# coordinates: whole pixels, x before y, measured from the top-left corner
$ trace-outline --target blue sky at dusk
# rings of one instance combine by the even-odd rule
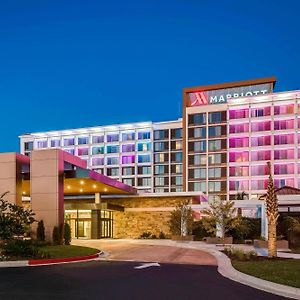
[[[182,88],[187,87],[277,75],[276,91],[300,89],[300,44],[299,1],[201,1],[197,0],[147,1],[76,1],[58,0],[29,1],[1,0],[0,5],[0,75],[1,129],[0,151],[19,151],[18,135],[23,133],[140,121],[162,121],[176,119],[181,116]]]

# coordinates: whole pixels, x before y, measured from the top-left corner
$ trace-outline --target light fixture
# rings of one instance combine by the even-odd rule
[[[104,192],[107,192],[107,188],[104,188]]]
[[[82,181],[81,179],[80,184],[83,185],[84,183],[83,179]]]
[[[27,194],[25,193],[27,192],[23,191],[23,195]]]
[[[83,189],[80,189],[81,194],[83,191]]]
[[[70,184],[69,186],[68,184],[67,189],[69,189],[70,191],[71,187]]]
[[[97,187],[95,183],[93,186],[94,189]]]

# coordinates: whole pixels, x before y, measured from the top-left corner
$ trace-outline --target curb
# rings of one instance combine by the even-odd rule
[[[45,259],[30,260],[18,261],[14,261],[0,262],[0,268],[17,267],[41,266],[59,264],[71,263],[89,261],[99,259],[100,257],[104,257],[105,252],[101,251],[95,254],[85,256],[69,257],[65,258]]]

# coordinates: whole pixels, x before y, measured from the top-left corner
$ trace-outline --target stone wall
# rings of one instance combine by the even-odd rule
[[[185,196],[186,197],[141,197],[121,198],[105,199],[108,203],[120,205],[126,208],[124,212],[114,211],[114,220],[113,227],[114,238],[139,238],[143,232],[150,232],[158,237],[161,232],[170,237],[170,232],[168,223],[170,218],[171,211],[180,203],[185,200],[191,201],[193,198]]]

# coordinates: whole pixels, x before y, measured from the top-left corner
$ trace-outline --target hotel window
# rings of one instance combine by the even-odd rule
[[[119,168],[107,168],[107,175],[110,176],[119,176]]]
[[[205,193],[206,191],[206,182],[192,182],[194,183],[189,183],[189,190],[192,191],[201,191]]]
[[[138,140],[149,139],[150,139],[150,132],[146,131],[148,132],[138,132]]]
[[[260,146],[264,146],[271,145],[271,136],[260,136],[258,137],[252,137],[251,140],[251,146],[253,147]]]
[[[182,138],[182,130],[181,128],[177,128],[175,129],[171,129],[171,138],[179,139]]]
[[[234,166],[236,167],[231,167],[229,168],[230,176],[234,177],[237,176],[248,176],[249,174],[249,167],[247,166]]]
[[[29,151],[33,150],[33,142],[32,141],[30,142],[26,142],[24,143],[24,147],[25,151]]]
[[[64,146],[70,146],[74,145],[74,140],[75,142],[74,138],[65,138],[64,141]]]
[[[173,188],[172,187],[171,192],[183,192],[183,188],[181,187],[175,187],[177,188]]]
[[[177,185],[182,185],[182,176],[176,176],[175,178],[175,182],[173,181],[172,185],[174,182],[176,186]],[[174,181],[174,177],[172,178]]]
[[[231,124],[230,127],[230,133],[241,133],[248,132],[249,130],[249,124],[247,123],[243,124]]]
[[[149,177],[145,178],[138,178],[138,186],[151,186],[151,178],[147,178]]]
[[[89,138],[87,137],[78,137],[78,145],[84,145],[89,143]]]
[[[148,155],[138,155],[138,163],[147,163],[151,162],[151,156],[147,154]]]
[[[191,125],[204,125],[206,122],[205,114],[203,113],[199,114],[197,114],[189,115],[188,119],[188,123]]]
[[[286,105],[274,106],[274,115],[291,114],[295,113],[294,112],[294,104],[288,104],[290,105]]]
[[[208,177],[211,178],[218,178],[222,177],[221,170],[223,169],[219,168],[209,168],[208,171]]]
[[[208,157],[208,163],[209,165],[220,164],[222,163],[222,155],[220,154],[209,154]]]
[[[206,165],[206,155],[201,155],[197,154],[193,156],[190,156],[189,158],[191,161],[191,163],[189,164],[194,165]]]
[[[284,179],[274,179],[274,184],[276,188],[280,188],[284,186],[289,186],[294,187],[294,179],[292,178],[288,178]]]
[[[220,150],[222,149],[221,140],[212,140],[208,141],[208,150],[211,151],[215,151]]]
[[[189,134],[191,138],[205,138],[206,136],[206,127],[201,127],[203,128],[197,128],[191,129],[189,130]]]
[[[92,158],[92,166],[95,166],[104,165],[104,158]]]
[[[208,182],[208,191],[211,192],[220,192],[221,190],[221,182],[217,181],[216,182],[212,181],[214,182]]]
[[[252,132],[266,131],[270,131],[271,129],[271,121],[266,121],[264,122],[255,122],[251,124],[251,128]]]
[[[166,165],[157,165],[154,167],[154,171],[156,175],[159,174],[168,174],[169,172],[169,167]]]
[[[140,175],[144,175],[151,174],[151,167],[149,166],[141,166],[143,167],[138,167],[138,174]]]
[[[288,144],[293,144],[294,142],[294,134],[289,134],[287,135],[275,135],[274,138],[274,143],[275,145]]]
[[[135,163],[135,155],[132,155],[128,156],[122,156],[122,164],[130,164]]]
[[[63,149],[64,151],[73,155],[75,154],[75,150],[73,148],[71,149]]]
[[[151,143],[138,143],[137,147],[138,151],[150,151],[151,149]]]
[[[127,133],[122,133],[122,141],[131,141],[135,139],[135,133],[133,132],[127,132],[129,133],[125,132]]]
[[[158,130],[154,131],[154,140],[159,140],[168,139],[169,135],[169,131],[167,130]]]
[[[271,107],[266,107],[262,108],[252,108],[251,111],[251,116],[254,117],[270,116],[271,114]]]
[[[182,173],[182,164],[172,164],[171,169],[171,173],[175,174],[174,173],[178,174]]]
[[[253,161],[257,161],[270,160],[271,158],[271,151],[269,150],[265,150],[261,151],[252,151],[251,154],[251,160]]]
[[[124,184],[132,186],[134,185],[134,178],[125,178],[122,180]]]
[[[111,146],[107,146],[106,149],[106,150],[108,154],[113,153],[119,153],[119,145],[109,145]]]
[[[229,161],[232,162],[242,162],[249,161],[249,152],[230,152],[229,155]]]
[[[294,174],[294,164],[275,164],[274,167],[274,173],[275,175],[284,174]]]
[[[94,144],[103,143],[104,141],[104,135],[100,135],[102,136],[92,136],[92,143]]]
[[[155,177],[155,186],[163,186],[168,185],[168,178],[166,177]]]
[[[218,137],[223,135],[226,134],[226,126],[210,126],[208,129],[208,133],[209,137]]]
[[[249,147],[249,139],[248,137],[245,137],[241,138],[230,138],[229,141],[229,147],[232,148]]]
[[[122,175],[125,175],[129,176],[130,175],[134,175],[135,171],[134,173],[134,167],[124,167],[126,168],[122,168]]]
[[[51,140],[50,145],[51,143],[51,147],[60,147],[60,139],[54,139],[56,140]]]
[[[155,163],[166,162],[168,162],[169,158],[168,154],[164,153],[158,153],[160,154],[156,154],[155,153],[154,158]]]
[[[114,142],[119,141],[119,134],[108,134],[106,138],[107,142]]]
[[[230,181],[229,184],[229,190],[232,191],[245,191],[249,189],[249,184],[248,180],[238,180],[236,181]]]
[[[92,147],[92,155],[103,154],[104,154],[104,146],[100,146],[102,147]]]
[[[269,170],[267,165],[265,164],[263,165],[259,165],[251,166],[251,176],[269,175],[267,174],[269,174]]]
[[[119,163],[119,157],[107,157],[107,165],[118,165]]]
[[[41,141],[37,141],[37,148],[40,148],[38,149],[43,148],[47,148],[47,140],[43,140]]]
[[[279,130],[294,129],[294,120],[281,120],[279,121],[275,121],[274,124],[274,130]]]
[[[172,153],[171,156],[171,161],[174,162],[182,162],[182,152],[175,152],[177,153]]]
[[[252,190],[266,190],[268,185],[268,180],[252,180],[251,182],[251,186]]]
[[[155,142],[154,145],[154,150],[155,152],[166,151],[169,149],[169,142]]]
[[[197,169],[193,169],[189,170],[189,178],[192,179],[205,179],[206,177],[206,168],[195,168]]]
[[[189,152],[206,152],[206,141],[200,141],[198,142],[189,142]]]
[[[237,119],[248,118],[249,116],[249,110],[247,109],[241,109],[239,110],[230,110],[229,113],[229,119]]]
[[[284,159],[294,159],[294,149],[284,149],[282,150],[274,150],[274,158],[275,160]]]
[[[182,148],[182,141],[172,141],[171,144],[171,149],[174,150],[181,150]]]
[[[89,154],[89,148],[78,148],[78,156],[84,156]]]
[[[122,152],[134,152],[135,150],[135,144],[124,144],[126,145],[122,145]]]
[[[208,114],[208,123],[211,124],[216,123],[220,123],[226,121],[226,112],[212,112]]]

